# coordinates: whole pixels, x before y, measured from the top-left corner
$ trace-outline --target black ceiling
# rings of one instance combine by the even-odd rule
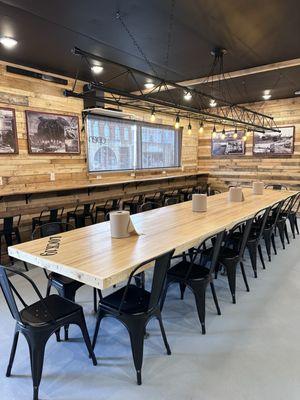
[[[6,60],[74,77],[79,59],[70,53],[75,45],[85,50],[148,72],[152,72],[115,15],[118,7],[127,25],[158,75],[177,81],[204,76],[209,72],[212,61],[210,50],[216,46],[225,47],[228,51],[225,60],[224,71],[232,71],[300,57],[300,4],[297,0],[177,0],[175,4],[173,32],[171,36],[171,43],[168,68],[164,67],[166,56],[171,0],[59,0],[9,0],[0,2],[0,35],[15,37],[19,42],[17,47],[11,50],[0,49],[0,58]],[[229,87],[243,87],[232,94],[234,101],[239,103],[260,100],[263,89],[272,89],[279,76],[278,71],[235,79],[228,83]],[[290,97],[296,89],[300,89],[300,68],[291,68],[282,71],[282,76],[279,80],[273,94],[273,98]],[[89,78],[88,67],[84,66],[81,71],[81,78]],[[105,75],[106,80],[113,71],[108,70]]]

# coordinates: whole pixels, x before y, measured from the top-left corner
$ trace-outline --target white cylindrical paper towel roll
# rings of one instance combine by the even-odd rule
[[[129,229],[130,221],[130,215],[129,211],[116,211],[110,213],[110,220],[111,236],[114,238],[122,238],[129,237],[130,235]]]
[[[244,199],[242,189],[241,187],[231,187],[229,190],[229,201],[234,202],[242,202]]]
[[[192,197],[192,211],[195,212],[203,212],[207,211],[207,195],[205,194],[193,194]]]
[[[253,184],[253,194],[258,195],[262,195],[264,190],[264,183],[259,181],[254,181]]]

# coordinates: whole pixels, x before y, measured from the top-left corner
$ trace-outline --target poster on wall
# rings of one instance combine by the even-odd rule
[[[295,126],[287,126],[285,127],[279,127],[280,132],[267,131],[263,133],[261,132],[254,132],[253,139],[253,155],[272,156],[277,156],[292,155],[294,151],[294,136]]]
[[[73,116],[31,111],[26,111],[27,132],[28,140],[28,147],[29,153],[48,154],[80,154],[80,149],[79,126],[77,116]]]
[[[0,154],[18,154],[18,147],[16,129],[15,111],[12,109],[4,108],[0,108]]]
[[[222,132],[217,132],[215,138],[212,138],[211,148],[211,152],[212,156],[239,156],[245,154],[245,143],[243,139],[244,131],[226,131],[225,138]]]

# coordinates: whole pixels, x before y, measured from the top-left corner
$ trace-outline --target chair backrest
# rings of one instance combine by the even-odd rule
[[[174,204],[180,203],[179,202],[179,198],[177,197],[170,197],[166,199],[165,204],[167,206]]]
[[[28,276],[17,270],[0,265],[0,285],[4,296],[13,318],[17,321],[21,323],[23,322],[21,316],[19,309],[17,305],[16,298],[20,301],[23,307],[28,307],[24,300],[15,287],[12,283],[9,276],[8,277],[7,271],[9,271],[20,276],[30,283],[35,292],[47,311],[51,314],[47,307],[41,294],[34,282]]]
[[[287,190],[287,187],[285,185],[281,184],[268,184],[264,187],[267,189],[270,188],[274,190]]]
[[[158,208],[160,206],[157,203],[149,201],[146,202],[139,206],[139,210],[137,211],[142,212],[143,212]]]
[[[45,209],[41,211],[39,219],[40,219],[45,216],[47,216],[49,217],[48,222],[56,222],[58,218],[58,217],[62,217],[64,209],[64,207],[60,207],[62,208],[55,208]]]
[[[259,231],[257,235],[257,240],[259,241],[262,236],[265,226],[267,220],[270,213],[271,207],[267,207],[266,209],[263,209],[257,212],[254,217],[254,222],[259,224]]]
[[[74,229],[73,225],[69,223],[59,222],[50,222],[39,226],[33,231],[32,235],[32,239],[42,238],[45,237],[53,235]]]
[[[272,226],[273,227],[275,227],[277,223],[282,207],[284,203],[284,200],[278,202],[272,206],[270,211],[268,220]]]
[[[154,309],[159,306],[159,304],[164,286],[167,272],[170,266],[170,262],[172,257],[174,253],[174,249],[157,257],[146,261],[141,264],[132,271],[130,275],[120,303],[119,310],[120,314],[127,295],[128,289],[130,285],[134,275],[138,273],[142,270],[145,265],[155,261],[153,274],[152,276],[151,293],[148,308],[148,312]]]
[[[17,215],[8,216],[1,218],[3,220],[3,224],[2,229],[4,233],[9,233],[13,232],[15,228],[19,227],[21,219],[21,214],[15,214]]]
[[[92,212],[93,212],[95,206],[95,202],[91,202],[93,203],[87,203],[83,204],[83,207],[84,215],[88,215]]]
[[[231,229],[230,229],[228,234],[226,238],[226,243],[230,243],[232,237],[237,230],[241,232],[242,232],[241,240],[237,243],[237,248],[240,259],[243,257],[252,225],[254,218],[255,217],[252,217],[244,221],[238,223]]]

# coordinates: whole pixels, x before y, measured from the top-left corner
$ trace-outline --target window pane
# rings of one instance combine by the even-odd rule
[[[136,127],[135,122],[123,120],[114,120],[112,119],[93,116],[88,116],[87,121],[87,136],[89,172],[116,170],[120,170],[135,169],[136,163]]]
[[[142,148],[141,160],[142,168],[160,168],[175,167],[179,166],[180,162],[179,148],[178,144],[179,142],[178,137],[179,133],[177,131],[166,126],[152,125],[143,125],[141,128],[141,150]]]

